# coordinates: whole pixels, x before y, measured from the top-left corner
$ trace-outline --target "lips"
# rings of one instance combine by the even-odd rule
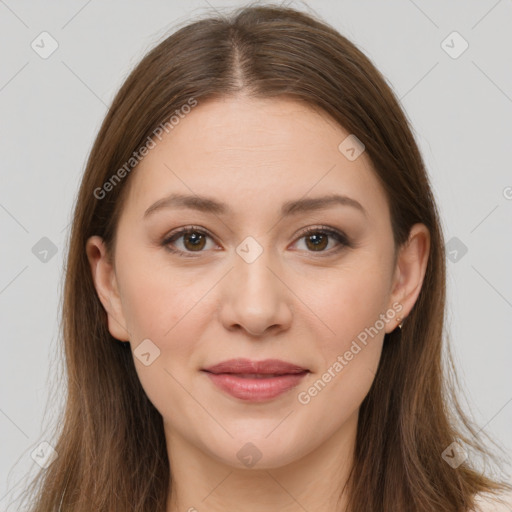
[[[270,400],[297,386],[309,371],[302,367],[276,359],[269,359],[261,361],[253,361],[246,359],[231,359],[202,370],[219,389],[232,396],[239,399],[252,402],[260,402]]]
[[[275,359],[269,359],[261,361],[254,361],[247,359],[239,358],[225,361],[205,369],[207,371],[214,374],[227,373],[231,374],[272,376],[290,374],[295,374],[307,371],[307,369],[287,362]]]

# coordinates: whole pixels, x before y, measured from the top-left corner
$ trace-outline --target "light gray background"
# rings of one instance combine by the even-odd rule
[[[0,213],[1,240],[0,291],[1,337],[0,378],[0,511],[5,509],[10,498],[24,486],[24,476],[38,468],[29,455],[42,440],[52,441],[44,432],[52,422],[54,408],[45,413],[50,392],[62,401],[63,387],[51,383],[62,370],[58,361],[60,298],[68,226],[76,192],[87,156],[106,110],[119,86],[142,55],[178,24],[211,8],[206,0],[182,1],[59,1],[37,2],[0,0],[0,48],[1,168]],[[511,171],[512,99],[512,0],[442,1],[399,0],[385,1],[310,1],[309,6],[359,46],[386,76],[411,120],[438,199],[447,244],[456,236],[469,250],[456,261],[448,261],[448,326],[462,383],[479,426],[506,448],[508,459],[512,453],[512,341],[512,175]],[[49,32],[60,46],[48,59],[42,59],[30,46],[43,30]],[[465,53],[454,59],[442,48],[442,42],[455,30],[470,44]],[[57,246],[57,254],[44,263],[31,250],[42,237],[47,237]],[[209,4],[220,10],[243,3],[211,0]],[[453,52],[461,48],[460,41],[448,39]],[[306,10],[298,1],[290,4]]]

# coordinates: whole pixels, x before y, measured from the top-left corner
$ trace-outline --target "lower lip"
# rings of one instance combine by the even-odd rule
[[[246,378],[238,376],[235,374],[214,374],[209,372],[205,372],[215,385],[225,392],[236,398],[253,402],[260,402],[270,400],[275,398],[298,385],[308,372],[293,374],[288,374],[266,378]]]

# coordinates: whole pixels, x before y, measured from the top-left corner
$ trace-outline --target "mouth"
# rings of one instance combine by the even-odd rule
[[[280,377],[284,375],[292,375],[291,373],[289,374],[283,373],[285,374],[251,374],[231,373],[227,372],[225,373],[213,373],[216,375],[232,375],[240,378],[251,379],[265,379],[277,377]],[[303,372],[296,372],[298,373],[293,373],[296,375],[301,373]]]
[[[276,398],[284,393],[297,386],[310,371],[305,368],[279,360],[252,361],[247,359],[232,359],[202,370],[217,387],[226,394],[245,401],[254,402],[262,402]]]
[[[242,375],[253,375],[278,376],[288,374],[297,374],[308,370],[308,369],[289,362],[276,359],[268,359],[260,361],[255,361],[242,358],[237,358],[218,363],[203,370],[215,374],[224,373]]]

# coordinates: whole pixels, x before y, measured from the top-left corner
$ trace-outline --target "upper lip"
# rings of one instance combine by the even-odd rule
[[[276,359],[269,359],[257,361],[241,358],[227,360],[204,369],[202,370],[216,374],[224,373],[241,374],[275,374],[280,375],[301,373],[308,370],[297,365]]]

